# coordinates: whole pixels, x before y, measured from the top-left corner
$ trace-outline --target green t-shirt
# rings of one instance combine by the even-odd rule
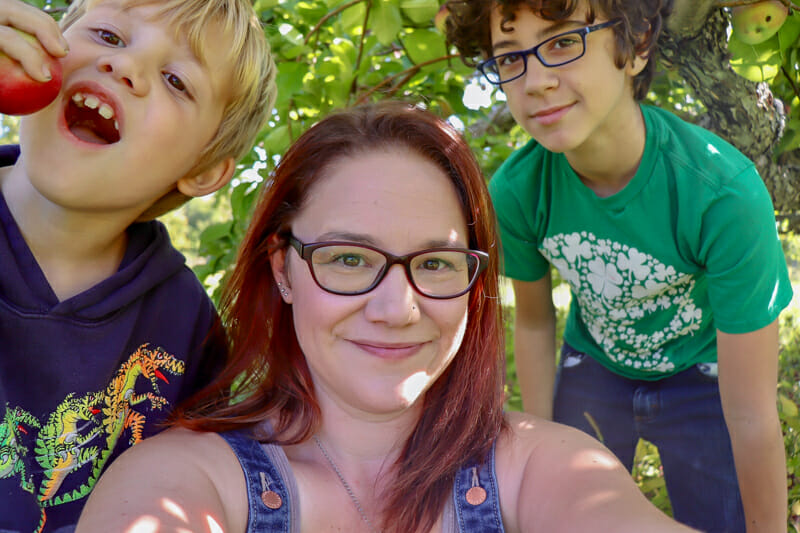
[[[582,183],[563,154],[549,152],[533,141],[515,152],[498,171],[489,184],[499,223],[506,275],[517,280],[536,281],[553,265],[570,285],[573,296],[563,338],[575,348],[592,356],[609,369],[628,378],[655,380],[674,374],[700,362],[716,362],[716,330],[732,333],[750,332],[770,324],[791,300],[792,292],[769,195],[752,162],[724,140],[661,109],[642,105],[647,134],[644,152],[637,173],[623,190],[602,199]]]

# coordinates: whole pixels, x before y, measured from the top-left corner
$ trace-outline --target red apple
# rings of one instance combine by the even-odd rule
[[[788,8],[779,0],[769,0],[732,8],[732,22],[733,34],[742,42],[749,44],[758,44],[765,41],[776,34],[788,16]]]
[[[8,115],[24,115],[36,112],[50,104],[59,93],[62,81],[62,70],[60,62],[51,56],[47,56],[47,62],[52,78],[46,82],[40,82],[30,77],[23,69],[21,64],[0,51],[0,113]],[[26,39],[38,45],[36,38],[20,30],[16,30]]]
[[[434,24],[437,29],[442,33],[446,33],[446,20],[450,14],[449,9],[446,4],[441,6],[434,18]]]

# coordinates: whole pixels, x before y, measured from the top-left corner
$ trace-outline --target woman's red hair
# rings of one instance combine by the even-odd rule
[[[456,472],[466,461],[483,459],[503,426],[504,348],[501,309],[498,293],[498,245],[494,214],[481,170],[468,145],[454,128],[426,111],[399,102],[384,102],[350,109],[328,116],[304,133],[282,158],[255,209],[254,215],[240,248],[236,265],[223,293],[220,311],[225,326],[229,351],[226,367],[216,381],[194,396],[176,419],[178,425],[201,431],[223,431],[252,426],[269,418],[274,431],[263,440],[288,445],[309,439],[321,421],[310,373],[296,339],[291,309],[281,298],[270,266],[269,254],[287,245],[283,239],[313,185],[326,177],[326,170],[335,160],[394,147],[407,147],[438,165],[454,182],[469,230],[469,247],[486,251],[490,256],[489,266],[469,293],[467,331],[453,362],[424,395],[422,414],[393,470],[397,478],[388,490],[383,511],[383,531],[409,532],[430,530],[441,513],[446,498],[450,496]]]

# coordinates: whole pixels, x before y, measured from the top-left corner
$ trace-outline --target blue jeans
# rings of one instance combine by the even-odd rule
[[[596,423],[605,445],[616,454],[627,468],[631,470],[638,439],[643,438],[657,446],[663,467],[666,485],[676,520],[706,532],[745,533],[744,516],[729,436],[723,415],[714,365],[697,365],[673,376],[657,381],[632,380],[612,373],[589,356],[580,353],[564,342],[556,378],[554,402],[554,420],[577,428],[596,437],[597,433],[585,413]]]

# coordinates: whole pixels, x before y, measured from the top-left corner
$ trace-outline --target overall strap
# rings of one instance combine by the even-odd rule
[[[499,494],[495,468],[495,455],[496,439],[483,463],[469,463],[462,467],[456,475],[453,497],[459,533],[504,533],[504,529],[500,509]]]
[[[290,533],[290,500],[286,486],[277,469],[250,431],[235,430],[220,434],[232,448],[240,463],[246,479],[248,503],[248,516],[247,533],[261,532]]]

